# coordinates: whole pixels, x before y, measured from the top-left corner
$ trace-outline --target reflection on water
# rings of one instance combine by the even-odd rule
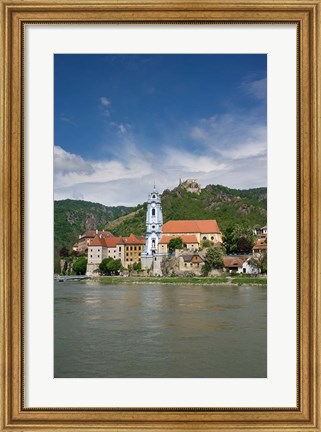
[[[102,285],[90,281],[84,282],[55,283],[55,298],[54,377],[80,377],[115,378],[130,377],[141,378],[146,377],[191,378],[196,377],[209,378],[266,377],[267,348],[266,343],[266,286],[245,287],[185,285]]]

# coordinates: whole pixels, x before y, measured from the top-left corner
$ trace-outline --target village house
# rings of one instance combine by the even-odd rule
[[[97,234],[88,246],[87,270],[86,274],[90,275],[99,269],[99,264],[106,258],[120,259],[123,266],[125,267],[136,262],[140,262],[141,255],[145,243],[145,239],[132,234],[128,237],[106,237]]]
[[[124,266],[127,266],[136,262],[140,262],[141,260],[141,255],[143,251],[145,244],[145,238],[136,236],[132,234],[128,237],[123,237],[124,253]]]
[[[260,273],[260,271],[257,266],[254,265],[251,259],[251,257],[249,257],[243,264],[242,269],[243,267],[243,273],[245,274],[256,275]]]
[[[223,259],[224,270],[230,273],[242,273],[243,271],[243,267],[244,259],[240,258],[241,257],[224,256]]]
[[[90,243],[95,237],[97,235],[103,238],[106,238],[113,237],[113,234],[108,231],[90,230],[87,231],[81,235],[79,235],[79,239],[78,240],[73,246],[73,250],[77,252],[86,252]]]
[[[256,243],[258,244],[254,245],[252,251],[254,256],[255,255],[265,253],[267,252],[267,244],[265,243]]]
[[[179,271],[182,272],[191,272],[197,275],[201,275],[201,270],[204,264],[204,259],[198,254],[181,254],[179,258]]]

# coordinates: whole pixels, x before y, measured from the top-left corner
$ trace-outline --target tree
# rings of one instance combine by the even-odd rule
[[[67,261],[64,261],[64,264],[62,274],[65,275],[66,275],[67,269],[68,269],[68,265]]]
[[[107,275],[118,274],[121,269],[123,268],[121,262],[120,258],[116,260],[110,257],[103,259],[99,266],[100,271],[105,275]]]
[[[253,243],[249,238],[242,236],[237,241],[237,249],[239,253],[244,254],[251,253],[253,245]]]
[[[177,249],[182,249],[184,248],[184,244],[182,239],[179,236],[178,238],[174,238],[169,241],[168,245],[168,249],[170,253],[172,253]]]
[[[230,225],[225,229],[224,236],[224,245],[226,249],[226,253],[229,254],[238,253],[243,254],[250,253],[252,249],[254,242],[254,237],[253,230],[249,227],[237,224],[235,225]]]
[[[263,274],[267,273],[267,254],[266,252],[262,252],[258,254],[257,254],[251,258],[249,262],[253,265],[258,268],[261,274]]]
[[[107,268],[111,275],[112,274],[119,274],[123,267],[120,259],[115,259],[117,260],[112,259],[112,261],[108,264]]]
[[[69,254],[69,253],[68,249],[64,246],[60,249],[59,254],[60,257],[64,257],[64,258],[68,256]]]
[[[202,273],[203,275],[207,275],[212,269],[221,269],[223,266],[223,253],[222,249],[218,248],[210,247],[207,251],[205,257],[205,262],[202,269]]]
[[[210,266],[211,268],[215,269],[222,268],[223,266],[223,257],[222,259],[223,254],[222,250],[220,248],[216,248],[212,247],[208,249],[205,256],[206,260]]]
[[[133,271],[133,266],[134,265],[130,264],[128,266],[129,277],[130,276],[132,271]]]
[[[73,265],[73,270],[76,274],[77,275],[82,275],[86,274],[87,264],[87,259],[84,257],[80,257]]]
[[[142,269],[141,262],[135,262],[133,265],[133,270],[139,273],[143,270]]]
[[[213,246],[213,242],[211,242],[211,241],[207,239],[203,239],[201,242],[201,248],[204,249],[202,248],[207,248]]]

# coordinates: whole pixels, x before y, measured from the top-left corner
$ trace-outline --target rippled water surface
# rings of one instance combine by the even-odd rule
[[[207,378],[266,377],[267,346],[266,286],[218,286],[145,284],[121,285],[101,285],[96,282],[75,282],[55,283],[54,360],[54,377],[95,377],[99,378],[124,377],[155,377],[187,378],[200,377]]]

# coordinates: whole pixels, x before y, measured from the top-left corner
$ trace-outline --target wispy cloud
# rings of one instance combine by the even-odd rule
[[[109,154],[98,160],[85,160],[77,155],[66,152],[59,147],[54,152],[58,154],[55,181],[55,198],[60,199],[82,195],[85,200],[100,202],[107,205],[134,205],[144,202],[152,186],[154,179],[160,190],[176,187],[180,178],[197,178],[202,185],[213,184],[221,184],[236,188],[248,188],[266,185],[266,128],[264,123],[255,118],[255,115],[242,116],[229,114],[230,115],[215,115],[199,119],[195,124],[188,127],[185,138],[187,142],[182,146],[176,145],[178,132],[174,131],[156,142],[145,142],[131,131],[124,134],[117,122],[114,126],[119,132],[113,145],[109,145]],[[197,145],[193,146],[194,141]]]
[[[196,140],[204,140],[208,139],[208,136],[206,130],[198,126],[193,126],[191,130],[191,137]]]
[[[246,78],[245,78],[241,85],[241,89],[247,94],[252,96],[257,99],[261,101],[266,99],[267,95],[267,78],[255,79],[248,77]]]
[[[102,114],[107,117],[110,115],[109,108],[108,108],[111,104],[111,102],[107,97],[103,96],[99,99],[100,102],[100,106]]]
[[[69,123],[73,125],[76,123],[74,122],[72,117],[62,112],[62,113],[59,114],[59,120],[66,123]]]
[[[121,134],[125,134],[129,132],[131,128],[131,125],[129,123],[125,123],[119,122],[121,123],[115,122],[111,122],[108,124],[114,128],[115,128],[116,131]]]
[[[247,113],[246,115],[234,114],[215,115],[198,120],[197,125],[190,127],[190,137],[197,141],[205,153],[213,153],[216,157],[220,156],[228,160],[232,160],[245,158],[262,155],[266,155],[267,146],[266,129],[265,119],[257,117],[256,113]]]

